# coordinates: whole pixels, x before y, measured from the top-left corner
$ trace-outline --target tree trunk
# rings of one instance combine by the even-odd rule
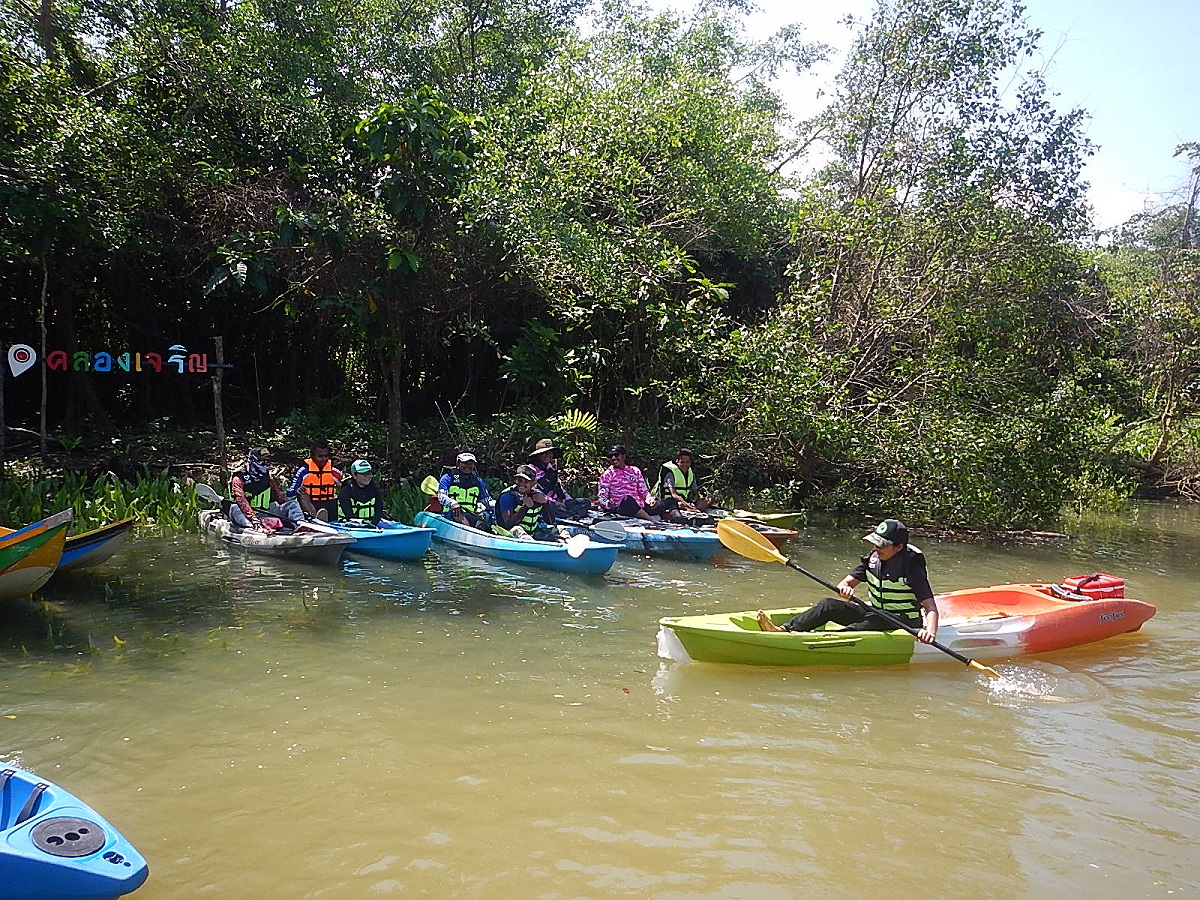
[[[401,372],[398,358],[393,356],[386,367],[387,401],[387,458],[389,462],[394,464],[398,460],[400,453],[400,436],[403,419],[401,402],[402,394]]]

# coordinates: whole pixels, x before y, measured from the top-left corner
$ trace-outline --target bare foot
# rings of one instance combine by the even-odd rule
[[[765,632],[781,632],[787,630],[772,622],[764,610],[757,610],[757,620],[761,630]]]

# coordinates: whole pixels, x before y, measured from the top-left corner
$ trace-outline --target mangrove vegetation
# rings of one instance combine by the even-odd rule
[[[1200,223],[1200,144],[1178,149],[1198,166],[1176,200],[1098,235],[1086,201],[1087,110],[1061,108],[1037,63],[1040,36],[1016,0],[877,0],[815,116],[795,118],[779,94],[777,76],[808,70],[831,51],[807,39],[803,19],[762,41],[747,38],[745,0],[706,0],[687,13],[581,0],[305,0],[3,0],[0,20],[0,343],[33,348],[38,361],[20,375],[6,366],[3,399],[8,460],[39,457],[38,435],[113,464],[152,464],[167,441],[129,441],[129,434],[181,433],[212,450],[216,377],[225,423],[239,441],[282,441],[300,456],[313,438],[330,438],[340,456],[386,458],[393,478],[434,471],[468,445],[497,478],[507,477],[538,437],[552,434],[569,449],[566,469],[578,490],[595,481],[598,447],[621,438],[651,467],[686,442],[721,495],[777,507],[893,513],[913,522],[989,529],[1053,527],[1064,511],[1119,501],[1140,490],[1200,498]]]

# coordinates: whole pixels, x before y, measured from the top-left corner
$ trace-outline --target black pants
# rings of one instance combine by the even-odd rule
[[[622,499],[618,506],[607,511],[617,515],[631,518],[637,517],[639,512],[642,508],[634,497],[628,496]]]
[[[326,509],[327,521],[338,521],[340,510],[337,499],[332,500],[312,501],[315,510]]]
[[[811,631],[831,621],[855,631],[891,631],[896,629],[896,625],[883,617],[868,611],[856,603],[839,598],[827,597],[792,618],[781,627],[788,631]],[[920,627],[919,623],[910,627]]]

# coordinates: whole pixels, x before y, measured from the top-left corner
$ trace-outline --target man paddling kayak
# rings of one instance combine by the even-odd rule
[[[835,586],[843,597],[851,598],[857,585],[866,581],[870,603],[887,611],[918,631],[917,638],[924,643],[932,643],[936,638],[939,621],[939,614],[928,579],[925,558],[919,549],[910,545],[907,526],[895,519],[886,519],[862,539],[872,543],[874,550],[860,558],[859,564]],[[854,631],[890,631],[896,628],[892,622],[847,599],[825,598],[780,626],[773,623],[764,610],[757,611],[757,619],[762,631],[811,631],[831,621]]]

